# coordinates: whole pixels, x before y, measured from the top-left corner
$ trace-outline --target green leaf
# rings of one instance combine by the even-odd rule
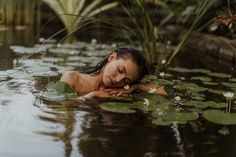
[[[208,82],[212,81],[212,79],[208,77],[200,76],[194,76],[196,77],[191,77],[191,80],[199,80],[203,82],[206,81],[204,82]]]
[[[198,119],[199,116],[198,115],[196,112],[182,112],[171,111],[167,112],[164,116],[160,116],[159,118],[152,121],[152,124],[157,125],[164,126],[177,123],[178,124],[185,124],[189,121],[192,121]]]
[[[216,110],[207,110],[203,112],[203,117],[207,120],[213,123],[224,125],[236,125],[236,113],[223,113],[222,111]]]
[[[198,114],[195,112],[171,112],[167,114],[163,117],[161,118],[164,119],[166,121],[173,122],[182,123],[186,123],[188,121],[192,121],[198,119]]]
[[[212,101],[208,101],[205,103],[207,103],[209,107],[214,108],[226,108],[227,106],[227,104],[225,103],[219,103]]]
[[[59,92],[66,93],[75,93],[74,89],[68,84],[64,82],[60,81],[56,82],[51,82],[47,85],[47,89],[50,89],[55,90]]]
[[[131,109],[134,105],[132,103],[128,103],[108,102],[109,103],[104,103],[99,105],[103,110],[115,113],[121,113],[125,114],[134,113],[137,111]]]
[[[230,74],[220,73],[209,73],[206,75],[211,76],[212,76],[220,78],[229,78],[232,76]]]
[[[207,108],[208,107],[208,103],[201,101],[195,101],[194,100],[184,103],[185,104],[188,106],[193,106],[197,108],[204,109],[202,108]]]
[[[209,85],[213,86],[218,85],[218,83],[212,82],[204,82],[206,81],[202,82],[204,85]]]
[[[223,82],[222,85],[232,88],[236,88],[236,83]]]
[[[229,79],[229,81],[234,82],[236,82],[236,78],[231,78],[233,79]]]
[[[76,92],[75,92],[73,88],[69,87],[71,86],[66,83],[61,81],[57,81],[59,82],[50,82],[47,86],[46,90],[40,93],[39,96],[41,98],[45,100],[52,101],[61,101],[69,99],[78,97]]]
[[[171,123],[167,121],[165,121],[162,119],[154,119],[156,120],[152,120],[152,124],[159,126],[167,126],[171,125]]]

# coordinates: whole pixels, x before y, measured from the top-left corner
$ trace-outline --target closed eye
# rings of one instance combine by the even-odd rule
[[[118,72],[121,73],[123,73],[123,69],[119,66],[118,68]]]

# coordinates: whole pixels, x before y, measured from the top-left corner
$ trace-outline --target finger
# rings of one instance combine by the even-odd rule
[[[117,93],[117,96],[121,96],[123,93],[124,92],[121,92]]]
[[[112,91],[108,93],[114,94],[117,94],[121,91]]]

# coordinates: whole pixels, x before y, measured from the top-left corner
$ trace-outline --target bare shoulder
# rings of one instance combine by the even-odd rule
[[[70,86],[74,88],[77,83],[79,79],[81,74],[79,72],[75,71],[71,71],[64,73],[60,80],[61,81],[68,83]]]

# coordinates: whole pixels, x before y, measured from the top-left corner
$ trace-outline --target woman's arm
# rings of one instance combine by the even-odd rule
[[[133,92],[135,90],[140,90],[146,92],[155,93],[159,95],[167,95],[167,92],[165,90],[163,85],[161,85],[154,83],[137,83],[139,84],[135,84],[128,87],[130,88],[116,88],[106,89],[103,91],[109,92],[107,93],[112,94],[118,96],[123,96]]]

